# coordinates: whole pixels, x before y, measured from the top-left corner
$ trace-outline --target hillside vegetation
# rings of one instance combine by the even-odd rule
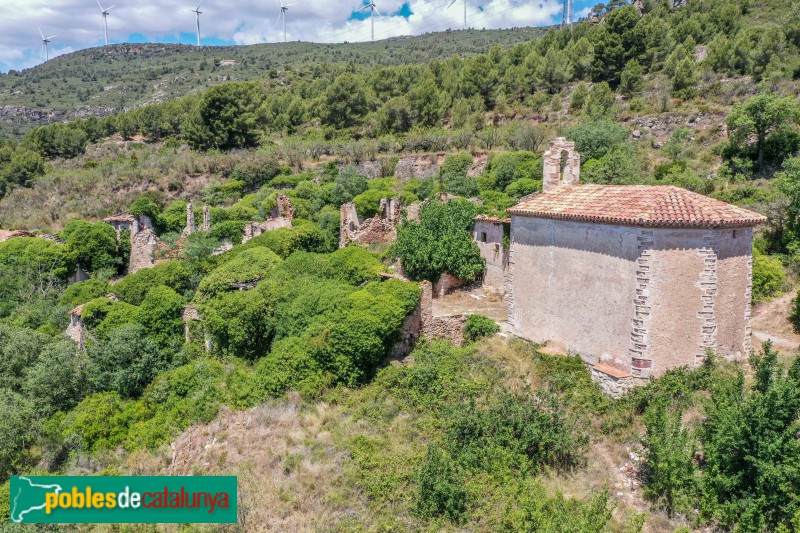
[[[203,90],[214,84],[232,80],[245,81],[263,78],[282,78],[284,70],[302,68],[311,63],[333,63],[343,65],[392,65],[427,62],[436,58],[457,55],[468,56],[487,52],[494,43],[506,47],[541,36],[545,30],[538,28],[520,28],[511,30],[473,30],[435,33],[411,37],[393,38],[371,43],[320,44],[297,42],[243,46],[201,47],[164,44],[119,44],[85,50],[60,56],[33,68],[0,74],[0,101],[5,108],[0,107],[0,134],[25,132],[33,126],[58,120],[92,116],[105,116],[150,103],[166,101]]]
[[[112,115],[41,126],[0,144],[0,228],[42,232],[0,243],[0,420],[0,482],[17,473],[228,473],[240,476],[242,530],[685,531],[689,528],[788,533],[799,529],[800,363],[795,353],[780,359],[768,343],[751,356],[749,371],[710,355],[705,367],[677,369],[619,401],[601,395],[579,358],[546,355],[530,344],[501,339],[492,320],[474,315],[466,323],[467,346],[424,341],[404,360],[389,362],[402,323],[418,304],[421,280],[436,281],[444,270],[471,278],[484,266],[469,230],[475,214],[502,215],[521,198],[541,189],[542,151],[553,136],[572,139],[581,155],[581,180],[588,183],[676,185],[757,210],[769,216],[754,243],[753,301],[765,300],[791,289],[800,271],[800,15],[788,1],[691,1],[684,8],[657,0],[634,4],[615,2],[597,8],[598,22],[547,31],[539,38],[446,57],[384,57],[379,44],[364,46],[363,62],[302,60],[260,75],[253,64],[252,81],[227,81],[186,96]],[[399,197],[406,206],[424,200],[419,222],[403,221],[394,245],[338,248],[340,205],[353,201],[361,217],[373,216],[387,197]],[[129,274],[130,238],[98,220],[120,211],[149,217],[161,242],[158,265]],[[244,224],[266,220],[282,194],[294,205],[293,227],[273,230],[242,243]],[[88,332],[85,351],[62,334],[76,305]],[[210,209],[212,229],[182,236],[190,198],[199,224],[203,205]],[[203,321],[192,321],[186,342],[182,312],[194,306]],[[391,267],[399,257],[412,281],[390,279]],[[91,279],[66,285],[79,264]],[[399,170],[400,164],[430,168],[424,176]],[[33,75],[74,59],[72,55],[20,76]],[[800,297],[791,318],[800,329]],[[437,202],[441,191],[461,198]]]

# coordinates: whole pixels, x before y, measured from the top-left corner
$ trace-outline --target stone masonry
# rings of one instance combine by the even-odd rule
[[[160,241],[156,235],[150,218],[145,215],[117,215],[104,219],[104,222],[108,223],[116,230],[118,238],[123,230],[127,230],[130,234],[131,246],[128,273],[133,273],[143,268],[149,268],[155,264],[154,253]]]
[[[351,243],[362,245],[393,242],[396,238],[396,228],[401,220],[401,203],[399,198],[385,198],[380,201],[380,212],[375,216],[368,219],[359,219],[356,210],[355,204],[351,202],[343,204],[340,208],[340,234],[339,247],[342,248]]]
[[[266,232],[281,228],[291,228],[294,215],[293,206],[289,198],[282,194],[278,194],[276,198],[276,205],[272,210],[264,222],[249,222],[245,224],[242,241],[243,243]]]
[[[579,183],[580,163],[580,156],[575,149],[574,142],[567,141],[562,136],[549,143],[548,149],[543,156],[543,191],[546,192],[561,186],[577,185]]]

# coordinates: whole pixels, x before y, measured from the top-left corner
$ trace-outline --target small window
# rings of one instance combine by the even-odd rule
[[[736,232],[737,234],[736,230],[733,230],[732,235],[732,236],[735,240],[736,236]]]
[[[480,232],[480,242],[484,243],[487,242],[487,233],[485,232]]]

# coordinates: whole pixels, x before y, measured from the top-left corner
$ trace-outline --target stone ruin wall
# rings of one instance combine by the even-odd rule
[[[405,320],[400,331],[400,339],[392,349],[392,358],[401,358],[407,356],[421,338],[450,340],[455,346],[462,346],[464,342],[463,328],[468,317],[465,315],[433,316],[433,305],[434,289],[430,282],[421,282],[421,294],[419,303],[413,312]]]
[[[385,243],[393,242],[396,238],[396,229],[401,220],[401,209],[402,205],[399,198],[385,198],[380,201],[380,212],[375,216],[368,219],[359,219],[354,202],[349,202],[340,206],[340,232],[339,247],[342,248],[352,243],[361,245]]]
[[[270,213],[264,222],[249,222],[244,225],[242,244],[266,232],[282,228],[292,228],[292,221],[294,217],[294,210],[291,201],[283,194],[278,194],[276,198],[276,206]]]
[[[574,142],[567,141],[564,137],[560,137],[549,143],[548,148],[543,155],[543,192],[547,192],[561,186],[577,185],[579,183],[580,167],[580,154],[576,151]]]

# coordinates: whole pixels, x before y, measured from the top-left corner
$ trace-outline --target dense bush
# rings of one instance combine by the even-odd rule
[[[501,191],[506,189],[510,184],[521,179],[539,179],[542,175],[542,163],[541,158],[531,152],[521,151],[513,151],[493,154],[492,155],[486,169],[494,179],[494,184],[497,189]]]
[[[192,288],[192,270],[188,262],[177,260],[163,262],[150,268],[142,269],[133,274],[128,275],[113,286],[113,292],[120,298],[126,302],[135,305],[141,304],[150,288],[159,285],[167,286],[180,294],[184,294]]]
[[[88,272],[96,272],[101,270],[116,269],[119,265],[117,239],[115,230],[108,224],[101,222],[93,223],[75,220],[68,223],[61,234],[77,264],[84,270]]]
[[[566,133],[566,138],[574,142],[576,150],[580,153],[582,162],[603,157],[610,149],[623,143],[628,136],[628,130],[614,122],[607,119],[589,121],[569,129]]]
[[[201,282],[198,288],[198,298],[212,297],[221,292],[235,289],[237,285],[253,283],[266,277],[269,273],[281,260],[273,251],[264,247],[250,247],[240,252],[234,257],[211,272]]]
[[[464,335],[466,339],[473,342],[482,338],[491,336],[499,331],[499,327],[495,321],[482,315],[476,314],[471,314],[466,321],[464,328]]]
[[[352,285],[358,286],[366,282],[380,279],[380,274],[385,271],[384,266],[369,252],[361,247],[352,245],[341,249],[329,255],[322,275]]]
[[[484,270],[484,261],[471,234],[473,219],[477,212],[476,205],[464,200],[443,203],[437,202],[428,202],[420,209],[420,222],[405,221],[398,228],[398,236],[393,248],[393,253],[402,260],[404,269],[411,278],[417,280],[426,279],[435,283],[444,271],[462,279],[471,279]]]
[[[107,295],[110,291],[108,281],[97,279],[90,279],[85,281],[75,283],[67,287],[60,299],[62,303],[75,306],[83,304],[93,299]]]
[[[766,256],[754,249],[752,269],[752,298],[753,302],[757,302],[769,297],[779,294],[783,288],[785,277],[785,273],[782,263],[777,258]]]

